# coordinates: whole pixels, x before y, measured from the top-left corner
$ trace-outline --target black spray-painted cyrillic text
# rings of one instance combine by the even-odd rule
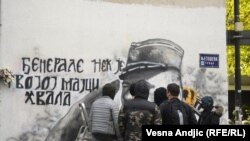
[[[89,79],[83,79],[73,78],[65,79],[67,78],[62,78],[62,83],[61,90],[72,91],[79,91],[79,93],[81,93],[85,91],[86,90],[90,92],[92,92],[94,90],[99,88],[99,81],[98,77],[96,80],[95,78]]]
[[[81,73],[85,70],[81,67],[83,67],[84,61],[83,59],[79,59],[77,60],[73,59],[55,58],[41,59],[37,57],[34,58],[24,57],[22,59],[22,72],[23,70],[24,74],[28,74],[32,71],[33,72],[41,73],[56,72],[74,72]]]
[[[66,91],[64,92],[60,91],[59,93],[55,95],[54,91],[26,91],[26,95],[25,93],[26,98],[25,103],[29,103],[33,105],[50,105],[48,104],[55,105],[70,106],[70,103],[71,93]]]
[[[121,69],[125,66],[122,66],[126,63],[122,60],[119,59],[115,61],[117,61],[117,69],[115,73],[113,74],[116,74],[121,71],[123,70]]]
[[[111,65],[111,60],[109,59],[97,59],[99,60],[95,59],[90,62],[93,62],[94,66],[94,72],[98,72],[96,71],[101,72],[111,71],[112,70]]]
[[[112,63],[112,60],[110,59],[95,59],[91,61],[93,64],[94,68],[94,72],[105,72],[112,71],[112,64],[115,64],[115,63]],[[117,69],[115,69],[117,70],[113,73],[116,74],[121,71],[122,71],[122,69],[124,66],[125,62],[122,60],[118,59],[117,61],[116,59],[116,63],[117,65],[115,65]]]
[[[38,76],[33,76],[19,75],[15,75],[16,81],[16,88],[19,89],[32,89],[39,90],[37,89],[44,90],[54,90],[56,88],[57,84],[57,77],[55,76],[44,76],[46,77]],[[35,83],[35,87],[34,85]]]
[[[99,78],[88,78],[84,79],[76,78],[64,78],[58,79],[57,76],[45,76],[45,77],[34,75],[36,76],[19,75],[15,75],[16,81],[16,88],[18,89],[22,89],[41,90],[50,90],[52,91],[56,89],[59,89],[63,91],[72,91],[81,93],[85,91],[87,91],[91,92],[99,88],[99,84],[100,82]],[[59,83],[59,85],[56,84]]]

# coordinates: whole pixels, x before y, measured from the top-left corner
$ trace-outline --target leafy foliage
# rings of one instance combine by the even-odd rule
[[[2,69],[0,69],[0,80],[2,80],[5,84],[9,84],[9,86],[12,81],[13,81],[14,77],[11,71],[6,68]]]
[[[250,76],[250,46],[241,46],[241,50],[240,54],[241,58],[240,62],[241,66],[241,75],[243,75]],[[244,30],[250,30],[250,0],[239,0],[240,4],[240,19],[244,26]],[[234,0],[226,0],[226,24],[227,30],[233,30],[234,28]],[[227,61],[228,65],[227,67],[228,75],[230,76],[234,75],[235,69],[235,59],[234,46],[228,46],[227,49]]]

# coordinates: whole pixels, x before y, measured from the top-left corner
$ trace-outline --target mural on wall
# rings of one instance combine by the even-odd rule
[[[188,8],[176,6],[164,6],[117,4],[105,2],[94,2],[77,0],[71,1],[52,1],[46,0],[34,2],[30,0],[23,2],[16,0],[9,1],[3,0],[2,32],[0,62],[0,66],[8,66],[15,76],[10,88],[0,84],[0,110],[1,114],[0,123],[0,140],[13,141],[64,141],[75,140],[81,126],[87,123],[83,120],[80,113],[79,104],[84,102],[87,114],[93,101],[102,94],[101,90],[103,85],[110,83],[116,87],[117,92],[115,100],[120,106],[131,97],[129,93],[129,85],[141,79],[146,79],[151,85],[149,100],[153,102],[153,91],[159,87],[165,87],[170,83],[174,82],[180,85],[183,89],[188,88],[193,95],[189,101],[194,105],[200,97],[211,95],[217,104],[223,105],[226,109],[220,123],[227,124],[227,94],[226,65],[224,26],[224,7],[201,7]],[[220,57],[219,66],[215,68],[199,66],[200,56],[202,54],[216,54]],[[184,100],[187,96],[182,93],[180,99]],[[14,2],[19,2],[20,6],[14,7]],[[47,7],[47,13],[43,7]],[[216,19],[216,23],[211,21]],[[200,21],[205,21],[202,25]],[[199,22],[196,18],[200,17]]]
[[[184,54],[184,50],[180,46],[173,42],[165,39],[151,39],[140,42],[133,42],[130,47],[127,59],[126,67],[123,68],[119,77],[122,84],[121,89],[121,97],[118,99],[121,99],[121,105],[127,100],[132,97],[129,92],[129,86],[139,80],[144,79],[148,81],[151,87],[150,91],[150,95],[148,100],[153,102],[153,93],[157,87],[166,87],[170,83],[176,83],[180,85],[182,84],[181,79],[181,67],[182,59]],[[77,102],[76,106],[72,107],[68,113],[52,130],[46,140],[56,140],[65,141],[71,139],[75,139],[77,135],[75,131],[80,129],[81,124],[77,124],[71,125],[76,121],[76,117],[81,117],[79,108],[78,107],[79,103],[84,103],[86,107],[87,115],[89,112],[89,110],[92,103],[97,97],[91,93],[87,94],[93,99],[84,100],[87,98],[85,98],[79,102]],[[101,89],[98,95],[101,96]],[[78,112],[72,112],[76,110]]]

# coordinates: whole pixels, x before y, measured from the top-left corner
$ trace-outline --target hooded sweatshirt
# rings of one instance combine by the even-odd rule
[[[199,118],[198,124],[203,125],[219,125],[220,121],[220,117],[222,116],[223,110],[224,110],[222,106],[218,106],[218,105],[211,108],[205,109],[204,110],[201,114]]]

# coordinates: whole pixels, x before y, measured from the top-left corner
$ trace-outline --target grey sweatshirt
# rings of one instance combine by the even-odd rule
[[[93,102],[90,112],[89,118],[90,122],[90,131],[93,133],[102,133],[106,134],[115,135],[118,137],[120,136],[119,131],[118,120],[119,108],[117,104],[109,97],[108,96],[104,96],[100,98]]]

